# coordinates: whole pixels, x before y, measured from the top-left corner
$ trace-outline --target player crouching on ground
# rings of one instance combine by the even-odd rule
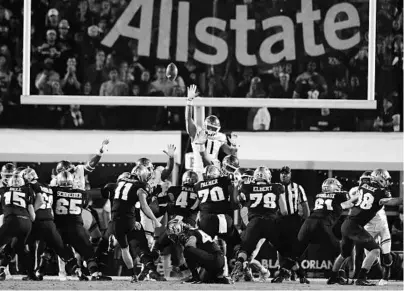
[[[223,276],[223,271],[225,263],[225,258],[219,246],[215,243],[211,237],[201,230],[195,229],[184,223],[178,220],[172,220],[168,226],[168,234],[170,239],[176,243],[180,243],[184,248],[184,255],[187,265],[191,272],[191,277],[184,282],[189,283],[206,283],[229,284],[232,282]],[[201,269],[198,271],[198,266]]]

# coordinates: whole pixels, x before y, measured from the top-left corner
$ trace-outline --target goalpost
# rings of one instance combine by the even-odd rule
[[[346,100],[324,99],[290,99],[252,98],[196,98],[194,102],[198,119],[204,114],[203,107],[241,107],[250,108],[254,107],[283,108],[311,108],[316,109],[320,108],[341,109],[375,109],[377,105],[375,98],[375,80],[376,58],[376,17],[377,1],[369,0],[369,22],[368,73],[367,100]],[[185,98],[177,97],[162,97],[136,96],[136,98],[125,96],[93,96],[43,95],[30,95],[31,40],[31,0],[24,0],[24,13],[23,70],[23,84],[21,100],[21,104],[50,105],[68,105],[72,104],[85,105],[124,106],[186,106]]]

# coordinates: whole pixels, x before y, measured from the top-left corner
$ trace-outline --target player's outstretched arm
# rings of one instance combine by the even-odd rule
[[[103,154],[108,150],[107,147],[109,143],[109,139],[104,139],[106,140],[103,140],[101,147],[95,155],[87,162],[84,168],[85,172],[92,172],[101,159]]]
[[[278,199],[279,207],[280,211],[282,215],[286,215],[288,214],[286,201],[285,194],[286,193],[283,193],[279,195],[279,201]]]
[[[193,101],[197,96],[197,89],[196,85],[192,85],[188,87],[187,92],[187,104],[185,110],[185,118],[186,128],[187,132],[191,138],[192,142],[197,132],[197,128],[195,123],[192,117]]]
[[[381,199],[379,203],[380,205],[391,206],[395,206],[402,205],[403,203],[403,197],[400,197],[396,198],[385,198]]]
[[[224,143],[221,147],[221,148],[227,156],[228,155],[232,155],[237,156],[238,147],[237,142],[237,137],[238,137],[235,133],[231,133],[230,137],[226,138],[228,139],[228,143]]]
[[[167,147],[167,148],[168,149],[163,151],[168,157],[169,158],[166,166],[162,172],[161,173],[161,180],[164,181],[169,177],[173,169],[174,165],[174,156],[176,148],[175,145],[171,144],[170,143]]]

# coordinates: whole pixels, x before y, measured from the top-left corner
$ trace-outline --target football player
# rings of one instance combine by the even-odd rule
[[[230,147],[227,143],[226,136],[220,132],[221,127],[219,119],[213,115],[206,117],[202,128],[198,127],[192,117],[193,101],[197,96],[197,89],[196,85],[192,85],[188,88],[187,105],[185,110],[186,128],[187,132],[190,136],[192,147],[194,154],[194,170],[198,175],[200,180],[202,180],[202,175],[204,168],[204,166],[212,164],[219,166],[218,155],[221,148],[226,155],[236,155],[237,153],[236,135],[232,134],[229,139]]]
[[[103,155],[108,149],[109,139],[105,139],[97,153],[84,165],[81,164],[76,166],[67,160],[63,160],[59,162],[54,170],[55,173],[52,177],[50,184],[51,187],[56,186],[56,175],[63,171],[69,171],[73,176],[73,185],[75,189],[86,190],[86,181],[85,174],[93,171],[101,159]],[[82,217],[85,225],[93,225],[93,220],[96,220],[92,215],[88,215],[87,210],[81,212]],[[66,280],[66,276],[65,271],[60,271],[59,275],[61,280]],[[59,259],[59,269],[64,270],[65,266],[63,260]],[[91,222],[86,220],[91,219]]]
[[[112,208],[112,224],[113,233],[121,248],[123,261],[127,267],[132,273],[132,282],[136,282],[143,279],[148,275],[153,279],[159,281],[165,281],[165,278],[157,272],[148,245],[145,233],[140,222],[136,219],[137,215],[136,204],[139,203],[144,214],[154,223],[156,227],[161,227],[160,223],[154,215],[147,203],[146,198],[148,194],[147,190],[148,186],[147,184],[152,175],[149,169],[142,165],[139,165],[134,167],[129,178],[123,178],[118,182],[118,186],[115,190]],[[130,252],[139,256],[144,267],[138,278],[134,265],[133,260]]]
[[[310,243],[324,244],[330,246],[330,251],[334,251],[337,256],[339,250],[340,242],[333,233],[333,228],[342,214],[343,210],[353,207],[355,199],[348,199],[348,194],[346,191],[342,191],[342,185],[336,178],[327,178],[322,185],[322,192],[316,195],[314,209],[310,216],[304,222],[298,234],[298,245],[294,248],[295,258],[293,259],[297,260],[304,253]],[[295,263],[291,261],[287,261],[285,265],[283,265],[277,277],[277,283],[281,282],[288,276],[285,269],[290,271]]]
[[[87,205],[88,201],[87,193],[83,190],[74,188],[74,176],[68,171],[61,171],[56,177],[56,186],[52,188],[54,202],[53,207],[55,223],[64,243],[71,246],[86,262],[91,275],[91,280],[100,281],[108,281],[112,278],[102,275],[99,271],[98,265],[95,259],[95,254],[91,244],[89,235],[83,224],[82,213],[82,209]]]
[[[191,272],[191,277],[184,282],[189,283],[215,283],[228,284],[232,283],[223,275],[223,270],[226,260],[221,249],[214,241],[211,237],[201,230],[193,228],[181,221],[174,219],[168,224],[168,234],[171,240],[182,245],[184,248],[184,255],[187,265]],[[198,271],[198,267],[201,267],[200,271]]]
[[[12,176],[16,168],[14,164],[10,163],[6,163],[8,164],[3,165],[1,169],[1,176],[0,185],[0,189],[3,188],[8,187],[8,181]],[[0,206],[0,227],[3,223],[3,219],[4,217],[2,208]]]
[[[342,236],[341,249],[341,253],[334,262],[332,274],[327,283],[332,284],[336,283],[341,284],[346,284],[339,276],[338,272],[341,266],[347,257],[351,255],[354,244],[364,247],[368,252],[360,270],[355,284],[362,286],[374,286],[375,284],[367,280],[367,275],[373,264],[378,258],[380,254],[380,248],[370,233],[364,227],[376,216],[378,211],[384,206],[379,204],[381,200],[390,196],[387,189],[390,185],[391,179],[390,174],[385,169],[376,169],[370,174],[371,183],[364,183],[357,189],[355,204],[347,218],[343,223],[341,227]]]
[[[166,191],[163,191],[162,186],[166,185],[167,180],[171,174],[174,164],[174,156],[176,148],[174,145],[170,144],[167,148],[168,149],[163,151],[169,158],[168,162],[165,168],[161,167],[154,168],[154,166],[151,160],[147,158],[142,158],[137,161],[135,165],[142,165],[146,167],[152,174],[151,178],[149,179],[148,183],[150,190],[150,194],[147,198],[148,202],[152,209],[161,221],[162,217],[159,213],[159,201],[163,201],[161,204],[167,204],[164,201],[168,200]],[[151,249],[155,241],[155,228],[153,222],[140,210],[141,219],[141,223],[145,232],[150,247]],[[163,208],[161,212],[163,212]]]
[[[366,224],[364,228],[372,235],[375,240],[379,242],[381,250],[381,264],[384,268],[383,272],[383,278],[379,281],[378,285],[384,285],[388,283],[386,282],[389,278],[389,269],[392,263],[391,250],[391,237],[387,217],[383,206],[377,213],[373,219]],[[359,185],[352,188],[349,193],[350,197],[355,197],[360,186],[363,184],[367,183],[367,184],[371,183],[371,171],[365,171],[361,176],[359,180]],[[356,252],[364,251],[356,248]]]
[[[239,168],[239,161],[237,157],[233,155],[228,155],[224,157],[222,161],[222,175],[227,176],[231,175],[235,176],[234,175]]]
[[[284,187],[281,184],[271,183],[272,176],[270,170],[264,166],[260,166],[254,172],[254,180],[250,182],[244,182],[239,191],[239,200],[244,201],[248,209],[248,222],[247,227],[242,236],[242,240],[240,249],[237,255],[237,260],[233,270],[231,276],[234,281],[238,281],[245,271],[244,262],[248,262],[251,255],[256,248],[260,240],[264,238],[273,244],[277,238],[277,229],[276,220],[278,209],[283,216],[287,213]]]
[[[28,244],[31,255],[31,259],[28,267],[28,277],[25,277],[26,280],[42,280],[47,266],[51,257],[48,252],[37,254],[41,258],[39,266],[35,277],[30,277],[33,273],[35,262],[36,241],[42,241],[51,249],[55,250],[56,254],[62,258],[67,264],[66,266],[70,272],[77,274],[80,279],[88,279],[83,277],[81,271],[78,267],[76,258],[65,248],[65,246],[53,220],[53,213],[52,209],[53,201],[53,193],[50,187],[42,183],[38,182],[38,176],[34,169],[30,168],[24,168],[19,174],[24,180],[26,184],[30,186],[34,193],[36,198],[40,197],[40,202],[36,202],[35,210],[36,218],[33,223],[31,232],[28,240]]]
[[[205,167],[204,180],[199,182],[195,186],[195,192],[198,194],[200,215],[199,220],[199,228],[213,238],[218,237],[219,239],[223,239],[227,246],[222,246],[229,249],[229,251],[224,251],[225,255],[232,255],[232,252],[235,246],[240,243],[240,237],[238,232],[234,225],[232,215],[237,203],[234,198],[233,193],[233,185],[231,180],[227,177],[222,176],[221,170],[217,167],[213,165]],[[225,271],[225,275],[227,275],[227,268]]]
[[[11,243],[10,247],[0,259],[0,280],[5,280],[6,277],[5,270],[8,265],[11,261],[15,254],[18,254],[25,267],[29,264],[30,259],[28,255],[25,251],[25,244],[32,227],[32,223],[35,219],[34,200],[34,194],[31,188],[27,185],[25,185],[23,178],[19,175],[14,175],[8,178],[8,186],[0,188],[1,205],[4,212],[4,222],[0,229],[0,246]],[[32,273],[28,276],[35,277]]]
[[[190,170],[184,173],[182,177],[182,186],[171,186],[167,191],[170,202],[167,210],[168,212],[169,221],[181,221],[193,227],[196,227],[196,217],[197,217],[199,201],[197,195],[194,190],[194,186],[198,181],[198,177],[196,173]],[[175,277],[182,277],[182,271],[186,270],[184,263],[181,246],[172,244],[167,235],[167,231],[161,235],[154,245],[154,249],[161,251],[167,246],[172,245],[171,258],[172,272],[171,270],[170,276]]]

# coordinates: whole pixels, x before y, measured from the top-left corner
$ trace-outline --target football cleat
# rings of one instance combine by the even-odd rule
[[[221,176],[221,172],[219,168],[213,165],[208,165],[210,166],[205,167],[204,171],[204,175],[205,179],[216,179],[220,177]]]
[[[325,193],[329,193],[340,192],[342,188],[342,186],[340,182],[337,179],[333,178],[328,178],[323,182],[322,187],[322,192]]]
[[[58,174],[57,173],[56,180],[56,185],[60,187],[72,187],[73,185],[73,176],[70,172],[66,171],[63,171]]]
[[[239,261],[236,261],[235,265],[231,273],[231,278],[234,282],[238,282],[243,275],[244,275],[243,270],[243,263]]]
[[[221,127],[219,119],[215,116],[213,115],[211,115],[207,117],[204,122],[204,129],[208,137],[213,137],[219,132]]]
[[[138,181],[146,183],[151,179],[152,174],[148,168],[146,166],[142,165],[138,165],[134,167],[131,172],[131,175],[135,176],[138,180]]]
[[[271,182],[272,176],[271,171],[265,166],[260,166],[254,171],[253,178],[258,181],[265,181],[269,183]]]
[[[358,279],[355,281],[355,285],[362,286],[376,286],[376,284],[371,282],[366,279]]]
[[[224,158],[222,162],[222,170],[224,174],[235,173],[236,171],[239,167],[239,161],[237,157],[233,155],[229,155],[225,157]]]
[[[31,168],[25,168],[21,173],[22,176],[24,180],[28,183],[32,183],[34,181],[38,180],[38,176],[35,170]]]
[[[26,184],[23,178],[18,174],[15,175],[13,175],[8,181],[8,186],[11,187],[17,187],[15,188],[21,187]]]
[[[182,177],[182,185],[185,186],[194,186],[198,181],[198,174],[191,170],[189,170],[185,172]]]
[[[378,183],[381,187],[386,188],[387,188],[390,186],[391,182],[391,177],[388,171],[383,169],[375,169],[371,174],[371,180],[374,182]]]

